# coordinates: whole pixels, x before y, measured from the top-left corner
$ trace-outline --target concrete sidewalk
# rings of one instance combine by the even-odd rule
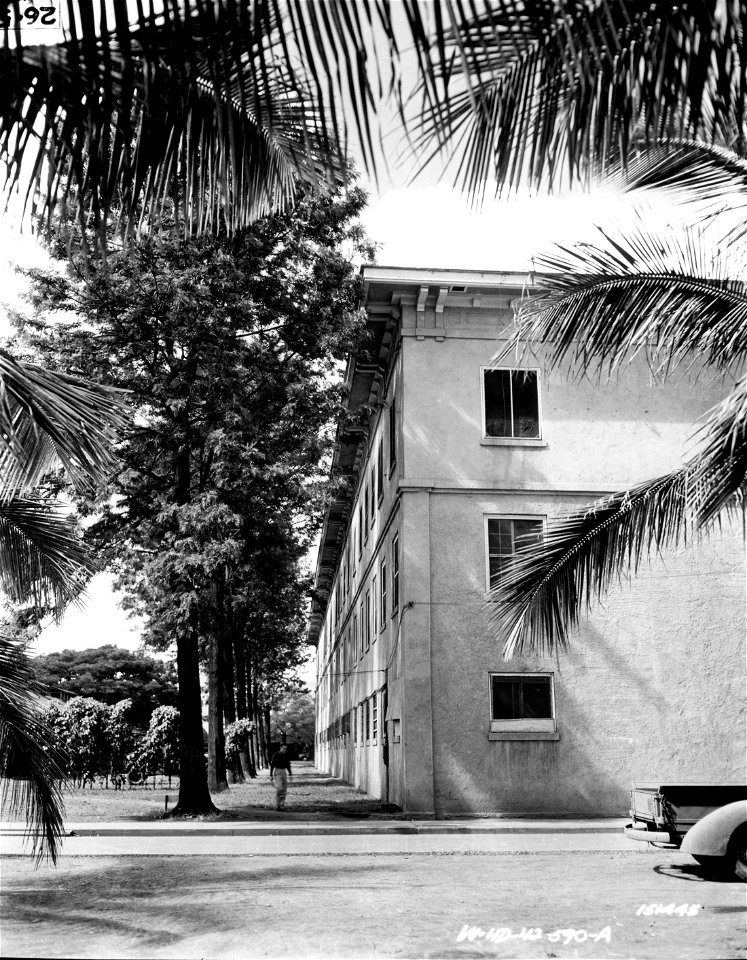
[[[423,835],[478,834],[618,834],[626,823],[625,819],[537,819],[471,818],[442,820],[380,820],[368,819],[357,822],[332,822],[324,820],[296,820],[285,823],[274,821],[216,821],[194,820],[120,821],[105,823],[65,823],[65,831],[68,836],[144,836],[155,837],[198,836],[310,836],[315,835],[338,836],[374,834],[379,835],[410,834]],[[0,836],[12,836],[25,833],[24,823],[0,824]]]
[[[336,855],[365,854],[458,853],[489,854],[592,851],[644,853],[648,846],[628,840],[623,833],[624,820],[477,819],[459,820],[366,821],[361,823],[297,822],[285,824],[274,823],[181,821],[173,823],[124,821],[104,824],[67,824],[62,853],[66,856],[143,855],[155,856]],[[24,853],[23,824],[9,824],[0,827],[0,854],[14,856]]]

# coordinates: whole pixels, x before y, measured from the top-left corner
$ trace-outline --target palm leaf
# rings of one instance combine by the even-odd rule
[[[614,0],[579,3],[568,0],[473,0],[445,0],[434,5],[440,15],[427,35],[413,38],[421,60],[429,63],[431,70],[421,72],[414,96],[413,143],[427,162],[438,154],[447,154],[456,178],[473,197],[480,197],[490,176],[501,186],[514,187],[522,183],[554,185],[585,178],[616,161],[625,165],[635,143],[690,139],[729,147],[743,126],[743,29],[740,4],[686,1],[677,5]],[[421,8],[417,0],[406,0],[406,7]]]
[[[56,861],[63,832],[63,803],[59,783],[65,778],[61,762],[54,749],[50,732],[35,708],[30,695],[40,695],[42,691],[25,656],[19,648],[6,638],[0,636],[0,776],[2,780],[1,801],[11,816],[24,818],[27,825],[26,837],[32,841],[32,853],[38,861],[47,856]]]
[[[76,599],[94,571],[86,549],[63,510],[44,501],[18,498],[0,502],[0,588],[17,603],[31,601],[38,606],[54,607],[59,613],[70,602]]]
[[[272,0],[190,0],[155,13],[140,6],[131,24],[129,5],[117,1],[111,26],[106,14],[107,0],[80,0],[72,9],[67,42],[53,47],[6,46],[0,53],[0,79],[5,95],[0,110],[0,154],[6,161],[6,191],[22,185],[27,204],[34,199],[36,213],[48,218],[57,205],[70,199],[96,225],[103,226],[115,201],[126,230],[147,216],[153,221],[169,202],[177,203],[189,230],[237,229],[293,199],[296,180],[323,182],[343,176],[349,127],[338,106],[338,95],[352,108],[366,164],[372,163],[375,142],[370,124],[375,102],[370,73],[372,17],[369,8],[340,2],[326,4]],[[390,32],[388,5],[377,3],[377,20]]]
[[[540,294],[519,302],[516,329],[502,356],[527,350],[527,344],[543,343],[549,367],[567,364],[571,370],[610,372],[644,353],[655,370],[664,374],[682,360],[709,362],[722,369],[747,357],[747,287],[741,277],[746,276],[744,250],[716,251],[703,232],[684,227],[660,233],[649,232],[640,213],[637,220],[626,227],[599,229],[600,243],[557,247],[555,251],[537,259]]]
[[[700,430],[698,453],[677,471],[614,494],[564,518],[551,521],[541,544],[520,547],[508,565],[502,581],[489,593],[490,619],[503,643],[506,658],[525,652],[545,654],[558,647],[567,647],[569,630],[577,628],[581,613],[606,592],[613,581],[629,568],[636,572],[643,560],[711,530],[723,511],[744,503],[747,492],[747,381],[743,380]]]
[[[644,190],[655,191],[658,196],[680,203],[707,205],[717,211],[723,210],[726,205],[740,207],[747,203],[747,161],[732,150],[698,141],[676,141],[649,145],[628,160],[624,168],[620,165],[605,178],[605,185],[624,194]]]
[[[17,361],[4,351],[0,351],[0,498],[13,496],[37,483],[44,472],[61,463],[75,484],[80,486],[104,479],[114,463],[117,432],[127,422],[123,391],[91,384],[74,377]]]

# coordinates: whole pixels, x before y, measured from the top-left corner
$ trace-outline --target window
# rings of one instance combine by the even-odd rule
[[[364,604],[362,600],[359,607],[360,631],[360,657],[362,658],[365,652],[365,642],[366,624],[364,618]]]
[[[392,544],[392,617],[396,614],[399,604],[399,548],[398,537],[395,537]]]
[[[380,572],[381,595],[380,599],[381,607],[381,614],[380,618],[381,626],[381,630],[384,630],[386,626],[387,612],[387,566],[386,561],[382,561]]]
[[[376,742],[377,736],[377,728],[378,724],[377,711],[377,693],[374,693],[371,699],[372,707],[372,737],[375,743]]]
[[[367,590],[365,596],[365,647],[367,650],[370,646],[371,606],[370,600],[371,598],[370,590]]]
[[[364,704],[365,716],[365,740],[368,742],[370,739],[371,716],[370,705],[370,700],[367,699]]]
[[[371,613],[372,619],[372,632],[371,641],[375,642],[378,631],[377,614],[377,578],[375,575],[372,580],[372,589],[371,587],[372,603]]]
[[[393,394],[390,404],[389,411],[389,469],[390,475],[396,464],[396,415],[395,398]]]
[[[380,441],[378,448],[377,463],[377,474],[378,496],[379,502],[383,497],[383,443]]]
[[[495,673],[490,675],[491,721],[491,732],[538,732],[555,733],[555,721],[553,679],[552,674],[509,674]]]
[[[367,484],[363,492],[364,497],[365,519],[364,532],[366,542],[368,538],[369,518],[369,487]]]
[[[359,504],[358,519],[358,558],[361,559],[363,544],[363,508],[362,504]]]
[[[352,640],[352,661],[354,662],[356,658],[358,638],[358,624],[357,615],[353,615]]]
[[[351,569],[350,542],[348,542],[346,549],[346,562],[345,566],[346,588],[346,594],[348,594],[350,590],[350,584],[351,576],[350,578]]]
[[[538,370],[483,369],[484,437],[491,438],[540,439],[539,396]]]
[[[510,559],[519,547],[542,540],[543,520],[538,518],[487,517],[486,521],[487,531],[487,555],[488,589],[492,589],[499,583],[504,570]]]
[[[372,527],[375,521],[375,512],[376,490],[376,477],[373,467],[371,471],[369,490],[370,490],[370,520]]]

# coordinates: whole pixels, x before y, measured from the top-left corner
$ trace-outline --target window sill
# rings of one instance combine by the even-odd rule
[[[487,446],[514,447],[526,447],[545,448],[549,445],[546,440],[535,438],[492,437],[482,437],[480,441],[480,445]]]
[[[561,735],[557,732],[541,731],[489,731],[487,740],[494,741],[558,741]]]

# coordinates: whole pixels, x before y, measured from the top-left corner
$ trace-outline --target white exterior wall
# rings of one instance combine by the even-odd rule
[[[675,779],[744,780],[747,770],[745,715],[745,546],[740,530],[727,529],[711,540],[655,561],[610,591],[570,641],[570,649],[548,659],[527,658],[505,661],[486,619],[486,515],[552,517],[676,468],[690,448],[694,425],[720,396],[708,378],[679,377],[661,388],[641,362],[602,384],[545,371],[540,355],[501,366],[540,368],[542,442],[483,442],[482,367],[491,367],[511,318],[507,293],[476,297],[449,292],[438,312],[432,280],[424,310],[417,310],[418,286],[410,282],[394,295],[402,337],[362,462],[347,536],[357,538],[359,497],[369,478],[379,442],[388,450],[388,406],[396,395],[397,465],[390,477],[386,454],[384,493],[359,561],[338,622],[328,610],[319,645],[318,732],[386,685],[389,764],[385,766],[382,741],[360,745],[355,736],[317,742],[317,766],[415,814],[445,816],[465,813],[623,815],[632,780]],[[490,672],[549,672],[553,677],[558,739],[490,739]],[[388,613],[386,625],[362,658],[357,654],[343,683],[332,679],[335,642],[346,635],[359,604],[387,559]],[[400,607],[392,619],[391,546],[395,535],[400,543]],[[379,705],[379,731],[385,718]]]
[[[376,797],[387,799],[387,768],[384,762],[383,725],[385,721],[384,688],[396,678],[399,664],[396,641],[398,620],[393,614],[391,592],[392,543],[400,534],[398,483],[401,472],[402,447],[400,427],[397,442],[397,459],[392,469],[389,452],[389,408],[394,401],[398,423],[401,413],[399,364],[394,369],[376,419],[371,428],[348,526],[330,596],[334,598],[343,575],[343,561],[350,547],[351,568],[349,591],[343,593],[339,618],[335,616],[333,598],[329,602],[317,652],[317,727],[316,764],[318,768],[343,779]],[[359,731],[352,728],[348,735],[326,739],[325,732],[336,719],[355,710],[359,711],[375,693],[377,698],[377,735],[361,742]],[[383,447],[383,496],[376,495],[373,517],[364,533],[362,549],[359,556],[359,509],[372,476],[377,474],[378,451],[380,443]],[[369,643],[361,653],[361,607],[365,608],[366,593],[376,605],[376,632],[372,631]],[[386,619],[381,619],[381,562],[386,562],[388,587]],[[335,655],[338,645],[346,648],[344,676],[335,678]],[[353,651],[353,625],[357,628],[357,640]],[[396,755],[398,746],[392,745],[389,750]]]
[[[622,815],[632,780],[660,779],[744,781],[747,768],[745,725],[745,554],[741,531],[728,529],[710,541],[646,565],[626,585],[613,589],[571,641],[570,650],[552,658],[505,661],[488,625],[483,600],[487,583],[485,517],[491,515],[552,517],[577,508],[595,498],[667,472],[682,463],[696,420],[720,398],[706,377],[657,386],[643,363],[626,370],[613,383],[600,385],[547,374],[535,357],[515,366],[540,367],[542,444],[488,445],[482,442],[481,366],[488,366],[501,344],[496,338],[503,317],[497,311],[471,326],[446,308],[444,339],[418,338],[411,312],[404,310],[403,373],[405,384],[403,511],[406,518],[414,501],[427,533],[428,555],[429,624],[409,622],[404,658],[413,645],[422,647],[429,629],[433,781],[416,802],[406,800],[405,809],[433,809],[437,816],[462,813]],[[559,740],[490,740],[490,672],[552,672]],[[424,579],[422,550],[411,551],[406,542],[406,582]],[[425,734],[415,727],[412,746],[420,757]],[[412,725],[405,728],[408,760]],[[425,697],[416,699],[421,723]]]

